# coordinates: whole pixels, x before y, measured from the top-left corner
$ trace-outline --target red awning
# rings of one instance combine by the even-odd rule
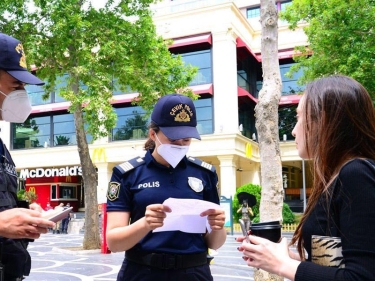
[[[204,84],[192,86],[188,87],[196,94],[213,94],[213,87],[212,83],[208,84]]]
[[[302,96],[303,95],[290,95],[286,96],[282,96],[280,99],[279,105],[292,104],[298,104]]]
[[[203,43],[207,43],[211,45],[212,45],[212,35],[210,34],[202,34],[204,35],[199,35],[197,36],[180,38],[172,39],[173,40],[173,44],[168,48],[173,48],[185,46],[189,45],[193,45]]]
[[[111,104],[128,103],[130,103],[134,98],[138,97],[138,93],[131,93],[129,94],[113,95],[111,102]]]
[[[236,41],[237,45],[237,48],[245,48],[249,53],[253,55],[254,58],[258,61],[260,61],[260,59],[249,47],[240,37],[237,37]]]
[[[63,110],[67,110],[69,108],[70,104],[70,102],[62,102],[60,103],[53,103],[41,105],[33,106],[32,109],[31,114],[46,112],[57,111]]]
[[[301,56],[302,54],[302,53],[293,49],[288,49],[290,50],[279,50],[278,54],[278,58],[280,59],[293,58],[295,56]],[[261,54],[259,53],[255,55],[257,56],[260,62],[261,60]],[[311,52],[307,53],[310,55],[313,53]]]
[[[280,100],[279,105],[298,104],[302,95],[290,95],[286,96],[281,96]],[[238,96],[241,97],[247,97],[256,103],[258,103],[258,99],[253,96],[248,92],[244,89],[240,87],[238,87]]]
[[[258,100],[248,92],[244,89],[238,86],[237,88],[237,92],[239,97],[247,97],[256,103],[258,102]]]
[[[239,37],[236,39],[237,43],[237,48],[244,48],[257,59],[257,61],[261,62],[262,58],[261,54],[259,53],[254,53],[244,41]],[[280,59],[293,58],[293,56],[297,56],[302,54],[293,49],[288,49],[286,50],[279,50],[278,53],[278,58]],[[312,54],[312,53],[313,52],[309,53]]]

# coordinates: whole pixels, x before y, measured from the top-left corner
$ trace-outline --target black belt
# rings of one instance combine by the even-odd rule
[[[179,255],[175,254],[159,253],[146,253],[130,251],[125,253],[126,259],[132,262],[160,269],[182,269],[191,267],[200,266],[208,263],[207,258],[207,253],[191,254]]]

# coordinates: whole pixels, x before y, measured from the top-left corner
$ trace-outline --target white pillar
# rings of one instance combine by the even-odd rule
[[[96,168],[97,166],[98,172],[98,186],[97,190],[98,204],[106,203],[107,201],[106,195],[108,187],[108,184],[110,180],[112,174],[112,170],[113,166],[108,163],[100,162],[102,163],[95,163]]]
[[[236,47],[236,35],[228,28],[223,31],[224,27],[221,27],[221,31],[212,31],[213,44],[212,51],[213,63],[214,105],[215,134],[218,133],[238,133],[238,108],[237,85],[237,70]]]
[[[236,191],[236,169],[237,169],[234,156],[232,155],[227,155],[225,156],[218,156],[218,158],[220,162],[220,183],[221,196],[224,196],[228,198],[231,196],[233,197]]]

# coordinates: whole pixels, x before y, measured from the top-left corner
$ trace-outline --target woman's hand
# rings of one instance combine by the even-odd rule
[[[200,214],[201,217],[207,216],[207,219],[210,226],[212,230],[219,230],[223,229],[225,222],[225,213],[223,209],[210,209],[205,211]]]
[[[294,280],[295,273],[300,262],[295,260],[290,257],[289,252],[288,243],[286,238],[282,238],[281,242],[275,243],[263,238],[252,235],[249,235],[251,243],[247,243],[243,236],[236,239],[240,243],[242,240],[242,245],[237,249],[243,254],[243,258],[249,266],[260,268],[268,272],[275,274]]]
[[[171,212],[171,210],[169,207],[162,204],[153,204],[146,207],[145,215],[145,219],[146,225],[149,230],[153,230],[159,227],[163,226],[164,219],[166,218],[166,212]]]

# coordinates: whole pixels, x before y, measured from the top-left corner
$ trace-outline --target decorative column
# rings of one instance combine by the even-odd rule
[[[214,103],[214,119],[215,124],[214,128],[215,133],[238,133],[238,121],[239,123],[238,110],[237,83],[237,71],[236,36],[231,28],[227,27],[225,30],[221,25],[220,30],[211,32],[213,41],[212,47],[213,67]]]
[[[227,155],[223,156],[218,156],[218,158],[220,162],[219,181],[220,189],[221,193],[220,195],[228,198],[231,196],[233,197],[236,191],[236,169],[237,169],[234,156],[232,155]]]
[[[103,162],[99,163],[95,163],[95,167],[96,166],[98,170],[97,175],[98,173],[98,186],[97,190],[98,204],[106,203],[107,201],[106,195],[108,186],[112,173],[112,171],[113,165],[109,165],[112,163],[106,163]]]

